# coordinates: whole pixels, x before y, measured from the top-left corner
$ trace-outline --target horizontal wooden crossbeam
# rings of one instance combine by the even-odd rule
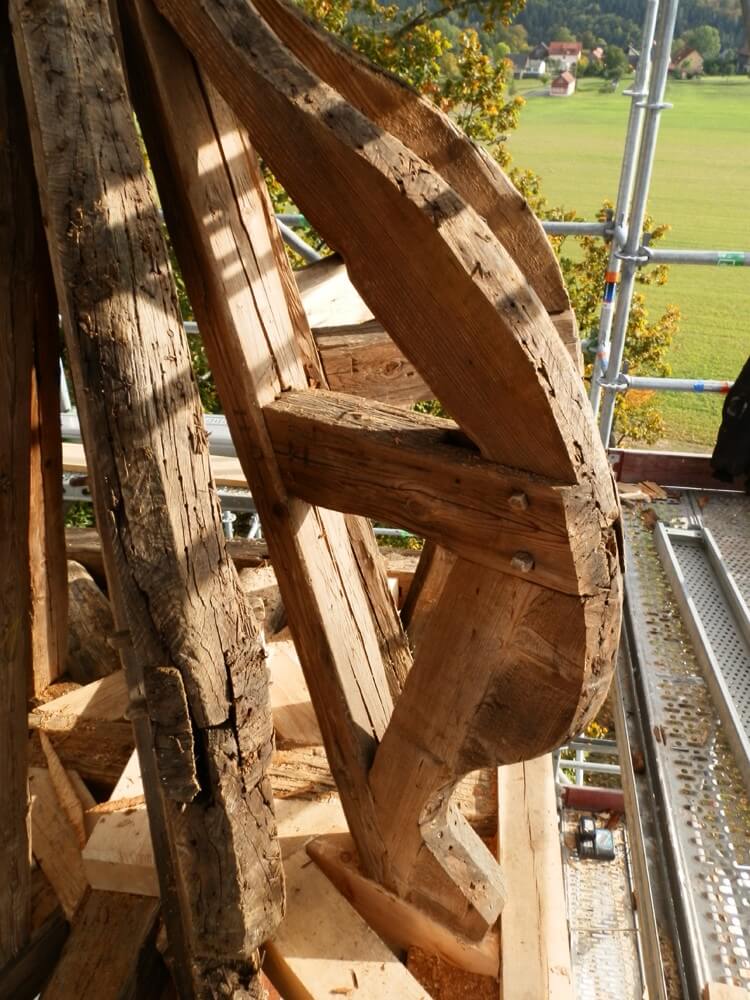
[[[483,459],[453,422],[342,394],[314,390],[286,393],[263,410],[286,489],[311,503],[343,512],[366,514],[431,538],[471,561],[566,593],[579,594],[581,585],[569,542],[566,503],[572,491],[545,479],[519,473]]]

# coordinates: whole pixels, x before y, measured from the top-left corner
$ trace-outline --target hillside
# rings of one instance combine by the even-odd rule
[[[625,46],[639,43],[645,5],[643,0],[528,0],[526,5],[515,21],[526,29],[530,43],[548,42],[565,29],[579,39],[587,32],[605,43]],[[744,42],[741,6],[740,0],[682,0],[679,9],[676,36],[702,25],[711,25],[719,30],[723,48],[739,48]]]

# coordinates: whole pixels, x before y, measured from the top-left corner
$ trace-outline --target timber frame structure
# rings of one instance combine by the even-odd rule
[[[0,749],[0,996],[160,996],[165,965],[179,997],[264,996],[266,971],[284,997],[317,995],[291,958],[290,940],[333,892],[341,930],[358,927],[373,967],[321,992],[417,998],[426,991],[370,928],[397,947],[437,956],[494,987],[544,941],[535,995],[570,996],[570,976],[554,931],[562,895],[549,833],[555,805],[545,756],[583,728],[604,701],[613,673],[623,601],[619,498],[581,381],[577,330],[556,261],[538,222],[502,172],[443,115],[400,84],[332,43],[284,0],[11,0],[3,4],[0,40],[0,502],[2,559]],[[277,230],[257,156],[261,155],[343,261],[353,286],[378,323],[378,344],[413,380],[395,401],[379,379],[334,384],[321,338],[313,335]],[[203,419],[160,216],[132,111],[137,115],[170,238],[201,331],[242,471],[261,517],[288,633],[269,614],[267,566],[237,567],[225,543]],[[58,311],[79,413],[108,601],[95,584],[84,554],[67,568],[60,500],[61,451],[56,386]],[[428,540],[403,602],[397,599],[367,516],[406,526]],[[280,794],[280,752],[320,745],[338,796],[314,803]],[[460,804],[468,774],[487,774],[499,797],[500,833],[474,830]],[[530,919],[533,930],[500,964],[496,925],[507,907],[509,929]],[[520,879],[516,818],[548,862]],[[441,401],[453,420],[414,413],[408,405],[426,394]],[[33,881],[43,876],[57,899],[39,919]],[[537,904],[532,918],[517,915],[530,885]],[[248,591],[265,593],[261,625]],[[49,686],[67,670],[81,688]],[[102,947],[115,934],[119,946],[109,962]],[[333,885],[361,903],[359,918]]]

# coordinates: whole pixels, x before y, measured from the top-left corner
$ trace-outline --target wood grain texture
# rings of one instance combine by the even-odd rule
[[[480,942],[472,941],[448,930],[443,924],[366,877],[359,864],[355,845],[348,834],[333,834],[326,832],[323,836],[317,837],[307,844],[307,852],[339,891],[345,896],[360,915],[394,950],[405,950],[414,945],[418,945],[430,952],[443,957],[459,968],[484,976],[497,976],[499,965],[499,940],[497,934],[491,932]]]
[[[30,537],[32,600],[32,652],[34,665],[29,687],[31,695],[37,695],[65,671],[68,595],[62,500],[62,452],[60,430],[59,332],[57,306],[49,261],[45,249],[39,255],[36,303],[40,314],[35,341],[35,363],[32,383],[31,502]],[[43,241],[43,232],[39,221],[39,241]]]
[[[573,1000],[574,992],[567,922],[564,917],[566,910],[560,839],[552,762],[548,755],[527,762],[500,768],[498,772],[499,830],[499,858],[508,880],[509,898],[501,919],[501,1000],[537,1000],[542,996],[553,1000]]]
[[[31,598],[29,535],[30,499],[30,399],[35,328],[34,318],[35,194],[28,137],[25,130],[23,107],[7,19],[7,4],[0,4],[0,523],[4,526],[0,533],[0,970],[24,948],[30,935],[30,877],[28,831],[26,700],[28,679],[32,677],[31,633],[30,628]]]
[[[106,586],[101,540],[98,530],[94,528],[68,528],[65,533],[67,558],[84,566],[100,586]],[[266,542],[235,538],[227,541],[227,550],[238,571],[251,567],[259,566],[268,560],[268,550]],[[239,481],[241,486],[244,482],[244,477]]]
[[[596,551],[601,529],[596,523],[576,524],[576,550],[570,547],[568,513],[579,505],[575,490],[484,461],[452,421],[315,389],[307,392],[287,392],[263,411],[284,482],[289,492],[320,506],[373,517],[438,542],[468,560],[565,593],[589,594],[609,585],[609,568]],[[514,564],[513,557],[519,551],[527,552],[534,562],[529,572]]]
[[[247,0],[205,3],[159,0],[158,6],[176,26],[210,78],[248,128],[257,147],[311,221],[344,256],[351,278],[364,300],[434,390],[441,401],[488,458],[566,481],[574,474],[596,433],[583,388],[542,304],[486,223],[425,161],[361,114],[285,49]],[[307,170],[309,159],[338,165],[336,170],[321,172]],[[496,409],[502,399],[503,422],[487,419]],[[596,461],[601,469],[605,460],[600,446]],[[407,274],[410,295],[402,295]],[[306,157],[295,155],[302,144]]]
[[[215,91],[199,77],[187,51],[149,4],[138,1],[124,6],[131,15],[128,48],[134,60],[130,79],[145,86],[138,108],[171,234],[242,466],[258,507],[291,628],[350,825],[372,872],[383,864],[366,776],[378,741],[385,730],[392,706],[392,691],[399,687],[411,661],[372,534],[362,522],[311,506],[286,494],[261,411],[284,388],[307,388],[310,378],[320,383],[312,340],[287,299],[291,288],[282,279],[278,235],[257,161],[242,127]]]
[[[447,549],[439,546],[428,540],[423,547],[414,576],[402,609],[402,620],[406,629],[412,651],[415,655],[423,634],[447,581],[450,571],[456,560],[455,555]]]
[[[257,984],[257,949],[279,921],[283,906],[282,876],[266,768],[272,752],[272,731],[262,650],[223,542],[219,506],[212,486],[200,404],[156,207],[151,194],[113,37],[108,5],[77,0],[17,1],[12,5],[12,22],[52,260],[86,447],[91,457],[90,479],[102,538],[109,593],[131,692],[136,696],[133,712],[159,866],[163,909],[183,995],[220,986],[229,968],[233,977]]]
[[[46,769],[32,767],[29,772],[30,816],[33,854],[53,888],[66,916],[70,920],[76,912],[88,888],[88,882],[86,878],[81,857],[81,846],[76,832],[61,807],[51,777]]]
[[[156,940],[158,901],[133,895],[91,891],[72,923],[70,933],[54,972],[42,995],[45,1000],[70,1000],[73,996],[79,1000],[135,1000],[156,995],[158,980],[144,981],[143,964],[151,970],[157,966]]]
[[[381,400],[395,405],[410,406],[417,400],[434,398],[434,394],[411,363],[405,357],[372,314],[350,281],[343,261],[338,254],[333,254],[293,273],[320,357],[320,361],[329,387],[333,390]]]
[[[375,319],[357,326],[341,326],[312,330],[328,385],[333,390],[407,407],[418,401],[432,399],[434,394],[413,365],[401,352]]]
[[[394,76],[374,66],[327,34],[286,0],[258,0],[256,7],[290,51],[376,125],[388,131],[434,168],[455,191],[482,217],[509,252],[549,312],[578,368],[581,354],[576,324],[560,269],[541,226],[526,202],[495,161],[478,145],[470,141],[448,117]]]

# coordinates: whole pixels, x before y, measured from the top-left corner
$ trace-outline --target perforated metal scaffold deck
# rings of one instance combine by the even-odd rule
[[[707,679],[656,547],[653,514],[666,526],[681,529],[710,527],[725,563],[747,601],[750,590],[750,501],[747,497],[712,494],[702,497],[683,493],[679,498],[625,510],[629,562],[627,579],[629,667],[633,674],[643,746],[631,749],[644,751],[655,808],[653,824],[665,868],[676,947],[676,972],[688,997],[698,997],[705,982],[722,982],[750,989],[750,800]],[[750,682],[746,652],[727,625],[726,606],[698,547],[684,547],[676,557],[707,631],[713,638],[719,669],[746,725]]]

